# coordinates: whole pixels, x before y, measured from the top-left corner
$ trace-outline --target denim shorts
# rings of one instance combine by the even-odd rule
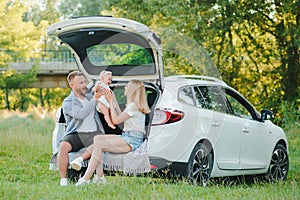
[[[124,131],[121,136],[120,134],[119,137],[123,138],[131,147],[133,152],[135,150],[143,143],[143,132],[139,131]]]

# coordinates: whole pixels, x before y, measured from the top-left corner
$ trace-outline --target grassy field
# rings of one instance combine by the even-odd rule
[[[67,187],[59,187],[59,172],[48,170],[51,153],[51,139],[54,126],[54,119],[53,114],[42,118],[36,114],[31,114],[24,116],[8,114],[2,111],[0,115],[0,199],[89,199],[145,199],[194,199],[300,199],[300,155],[299,124],[286,130],[289,141],[290,169],[287,181],[279,183],[265,183],[258,181],[252,184],[243,183],[233,184],[211,184],[205,188],[190,185],[183,181],[176,182],[164,179],[152,178],[148,176],[144,177],[107,176],[109,183],[102,186],[90,185],[86,187],[75,187],[71,185]]]

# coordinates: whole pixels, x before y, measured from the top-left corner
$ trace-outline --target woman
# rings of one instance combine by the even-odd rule
[[[107,182],[104,176],[103,168],[104,152],[121,153],[125,153],[133,151],[137,148],[142,144],[145,132],[145,114],[150,112],[146,99],[145,87],[142,81],[136,80],[131,80],[125,87],[124,95],[127,97],[127,104],[125,109],[122,113],[117,113],[114,104],[114,94],[110,91],[106,96],[106,97],[110,104],[111,108],[111,116],[113,124],[119,124],[124,122],[124,127],[122,135],[99,135],[94,137],[93,150],[91,159],[88,167],[83,177],[78,180],[75,186],[84,185],[90,183],[90,179],[96,169],[96,174],[93,179],[93,183],[99,184]]]

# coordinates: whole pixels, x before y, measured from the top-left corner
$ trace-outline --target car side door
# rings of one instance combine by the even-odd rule
[[[201,101],[205,102],[206,108],[210,111],[210,115],[211,121],[207,137],[212,144],[215,156],[214,160],[217,164],[220,169],[228,169],[232,170],[235,169],[239,169],[240,164],[241,136],[241,126],[239,120],[232,120],[230,115],[228,118],[229,109],[227,106],[225,94],[219,86],[198,86],[195,90],[197,93],[197,89],[201,93],[202,99]]]
[[[273,147],[269,147],[268,137],[269,133],[267,130],[266,124],[262,122],[258,119],[258,115],[254,108],[250,104],[246,99],[239,94],[232,90],[226,89],[226,97],[228,101],[230,107],[232,111],[232,116],[241,123],[242,129],[241,145],[240,162],[240,169],[261,169],[266,167],[268,163],[269,150]]]

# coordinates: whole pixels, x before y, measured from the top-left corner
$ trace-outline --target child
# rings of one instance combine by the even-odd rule
[[[111,120],[110,113],[110,105],[105,96],[103,95],[98,99],[96,107],[98,111],[104,114],[104,117],[109,127],[110,127],[113,129],[117,128],[114,125]],[[108,71],[102,71],[99,76],[99,81],[95,84],[98,84],[103,88],[110,90],[109,85],[111,85],[112,81],[112,72]]]

